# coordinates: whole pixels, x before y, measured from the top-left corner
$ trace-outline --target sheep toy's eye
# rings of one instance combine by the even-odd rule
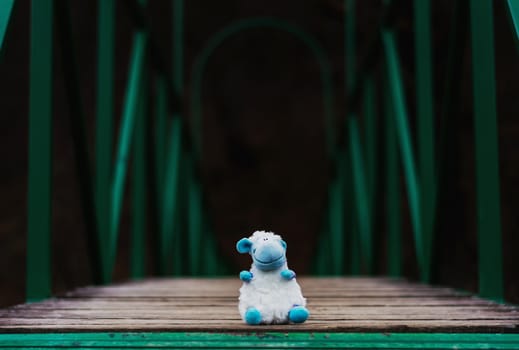
[[[257,252],[256,251],[256,249],[253,249],[253,253]]]
[[[264,241],[267,241],[269,239],[267,238],[263,238]]]

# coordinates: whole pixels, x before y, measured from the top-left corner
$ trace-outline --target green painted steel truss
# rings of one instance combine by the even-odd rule
[[[234,334],[210,333],[166,333],[71,333],[59,334],[55,333],[39,334],[0,334],[0,348],[127,348],[232,348],[236,349],[257,348],[300,348],[304,349],[327,348],[368,349],[458,349],[517,349],[519,345],[519,334],[475,334],[443,333],[439,334],[413,333],[409,334],[397,333],[260,333]]]

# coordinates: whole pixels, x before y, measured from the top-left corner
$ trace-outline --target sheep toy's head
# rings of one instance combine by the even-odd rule
[[[282,240],[280,236],[272,233],[273,232],[257,231],[248,238],[243,238],[237,242],[236,247],[239,253],[250,253],[254,263],[257,268],[263,271],[271,271],[279,268],[285,264],[286,260],[286,252],[287,244]]]

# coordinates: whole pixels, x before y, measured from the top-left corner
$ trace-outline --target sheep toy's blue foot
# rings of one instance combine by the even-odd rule
[[[289,311],[289,315],[288,315],[291,322],[296,323],[302,323],[306,321],[309,315],[309,312],[305,307],[301,306],[295,306]]]
[[[260,324],[261,320],[261,313],[255,308],[250,308],[246,311],[245,316],[245,320],[247,324],[252,325],[256,325]]]

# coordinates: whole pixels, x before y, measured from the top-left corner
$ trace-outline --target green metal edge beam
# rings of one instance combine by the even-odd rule
[[[96,204],[98,223],[98,230],[101,254],[102,278],[102,283],[108,283],[111,278],[109,259],[109,247],[112,169],[112,142],[114,107],[113,103],[114,93],[114,67],[115,45],[115,0],[98,0],[98,28],[97,37],[98,42],[97,65],[97,90],[96,111],[95,162],[96,160],[95,179]]]
[[[118,232],[123,199],[124,188],[130,147],[134,127],[135,119],[138,113],[138,104],[142,79],[144,61],[146,44],[146,34],[142,32],[137,32],[134,36],[134,43],[131,56],[129,77],[127,87],[123,110],[122,123],[119,134],[119,141],[115,161],[114,175],[112,189],[112,198],[109,252],[110,272],[116,257]]]
[[[351,156],[351,164],[353,171],[353,180],[354,194],[357,210],[358,229],[360,236],[361,261],[367,273],[371,273],[373,268],[372,263],[373,256],[372,249],[372,224],[370,208],[369,197],[366,180],[365,168],[363,159],[358,127],[356,119],[352,116],[349,121],[349,133]]]
[[[519,1],[517,0],[507,0],[508,10],[511,22],[513,28],[515,33],[516,42],[518,49],[519,47]],[[0,49],[1,47],[1,39],[0,41]]]
[[[272,29],[285,32],[291,34],[298,39],[309,48],[319,64],[321,82],[323,89],[323,102],[325,121],[325,127],[328,155],[333,159],[335,148],[336,140],[334,124],[333,101],[333,83],[331,66],[326,56],[325,51],[314,37],[296,26],[292,25],[285,21],[273,18],[255,18],[236,21],[213,35],[197,57],[193,66],[192,74],[191,97],[190,101],[193,121],[193,137],[196,157],[199,158],[202,150],[202,136],[201,132],[202,114],[202,84],[205,70],[210,58],[216,49],[222,45],[229,38],[238,33],[255,28]]]
[[[59,334],[55,333],[37,334],[0,334],[0,348],[14,348],[27,347],[50,348],[60,347],[75,348],[122,348],[126,347],[137,348],[242,348],[331,348],[368,349],[476,349],[481,348],[504,349],[516,349],[519,345],[519,334],[509,334],[411,333],[260,333],[235,334],[213,333],[164,333],[160,332],[126,333],[113,332],[109,333],[67,333]]]
[[[502,242],[501,237],[499,172],[498,137],[496,109],[496,90],[494,53],[493,0],[480,0],[478,1],[470,1],[470,8],[472,47],[473,93],[474,114],[477,202],[479,259],[479,290],[481,296],[499,300],[503,298]]]
[[[422,281],[428,282],[430,278],[429,256],[426,253],[423,238],[422,222],[420,208],[420,197],[419,186],[408,121],[408,117],[400,68],[394,35],[393,31],[387,30],[383,30],[382,35],[385,57],[387,63],[388,85],[391,94],[394,120],[396,128],[402,159],[411,214],[411,220],[414,236],[420,274]]]
[[[15,0],[3,0],[1,4],[0,5],[0,53],[2,50],[3,44],[7,31],[10,17],[14,6]]]
[[[53,76],[52,72],[53,30],[53,12],[54,2],[50,0],[33,0],[31,8],[30,67],[29,114],[29,146],[28,187],[27,248],[26,257],[27,261],[26,292],[27,301],[35,301],[51,296],[51,254],[52,160],[52,106]]]

